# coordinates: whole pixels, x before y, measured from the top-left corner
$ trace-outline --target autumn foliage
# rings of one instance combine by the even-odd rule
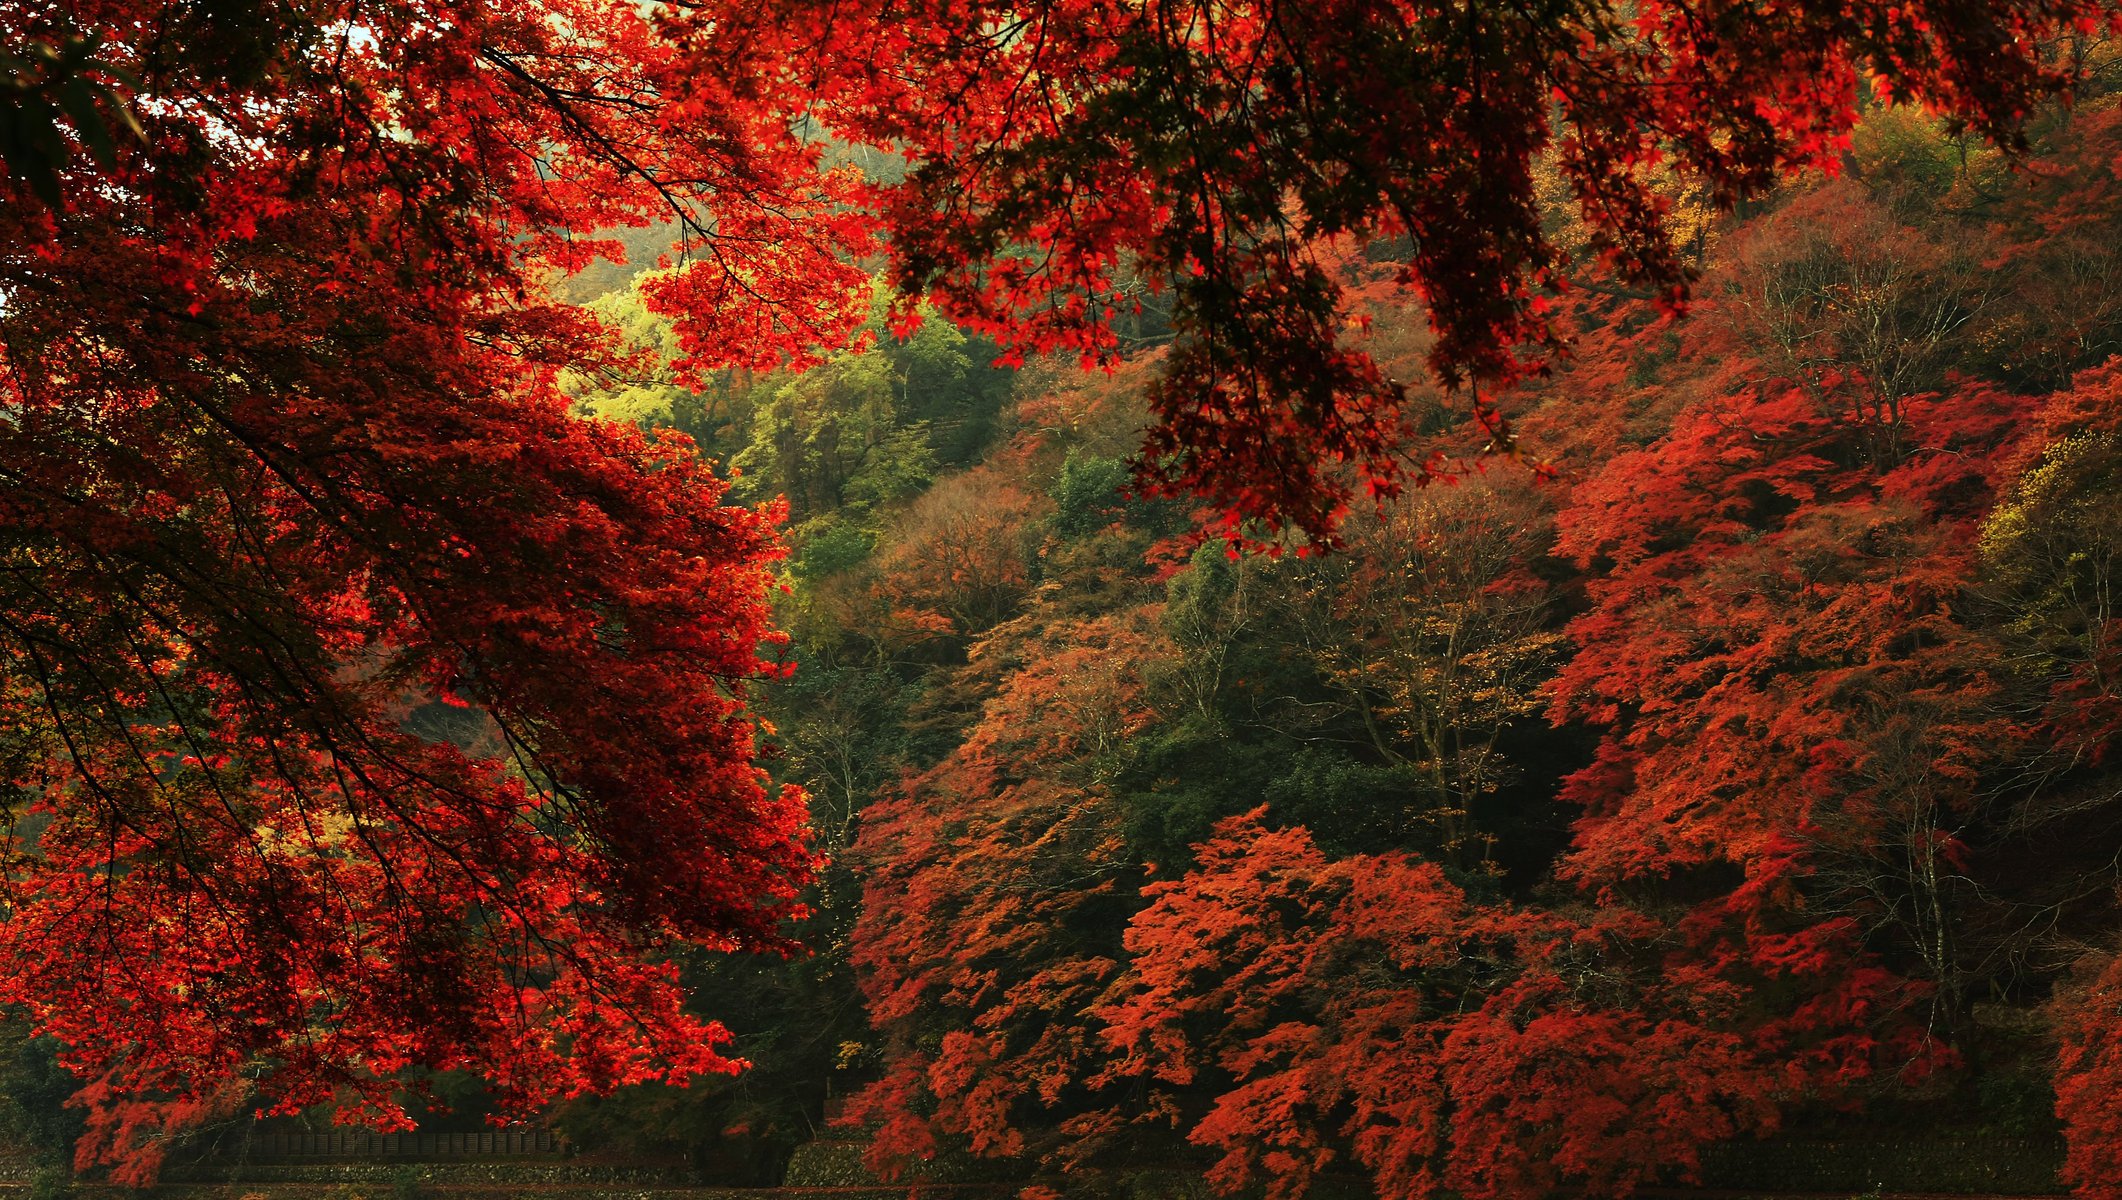
[[[0,794],[11,817],[0,996],[61,1042],[92,1113],[78,1161],[151,1178],[167,1130],[243,1103],[288,1112],[336,1098],[340,1120],[403,1126],[400,1079],[411,1066],[469,1069],[490,1079],[509,1114],[585,1090],[736,1069],[718,1024],[688,1012],[667,955],[677,945],[789,949],[781,924],[812,867],[800,793],[767,788],[743,696],[765,642],[773,516],[722,504],[725,483],[680,440],[572,417],[556,373],[609,358],[606,335],[582,313],[541,295],[543,273],[587,260],[597,227],[640,220],[678,201],[731,238],[765,209],[817,218],[801,235],[729,243],[668,285],[747,301],[694,304],[695,319],[750,357],[785,358],[826,335],[855,282],[823,184],[789,191],[781,179],[816,156],[796,139],[737,136],[673,109],[553,104],[624,63],[630,87],[653,87],[677,57],[630,8],[358,9],[268,5],[229,21],[190,5],[112,3],[12,11],[10,30],[104,32],[103,55],[136,82],[141,137],[122,140],[107,171],[76,163],[49,200],[12,186],[0,208],[5,378],[0,384]],[[656,171],[693,181],[672,198],[620,159],[648,144]]]
[[[1974,1077],[2048,1087],[2084,1195],[2117,1195],[2116,761],[2122,142],[2113,4],[2090,0],[1444,5],[1424,0],[606,3],[12,3],[0,120],[0,807],[8,815],[0,996],[82,1082],[76,1162],[145,1183],[179,1131],[240,1110],[406,1127],[430,1071],[485,1079],[503,1120],[640,1084],[684,1085],[743,1067],[733,1031],[688,1003],[708,956],[809,951],[871,1031],[840,1046],[882,1171],[962,1152],[1059,1189],[1166,1158],[1283,1200],[1350,1174],[1393,1196],[1613,1195],[1699,1170],[1708,1147],[1794,1125],[1965,1109]]]
[[[1444,381],[1499,386],[1546,371],[1570,332],[1554,318],[1573,269],[1545,225],[1539,165],[1579,216],[1589,250],[1613,276],[1681,303],[1692,271],[1659,179],[1674,176],[1718,209],[1764,192],[1790,171],[1832,165],[1854,126],[1860,92],[1935,105],[1984,135],[2013,144],[2023,119],[2075,71],[2041,48],[2044,35],[2109,27],[2111,7],[2073,0],[2016,5],[1819,3],[1785,6],[1591,3],[1547,8],[1345,0],[1292,7],[1246,3],[1128,4],[1089,0],[957,4],[776,2],[689,7],[674,24],[709,74],[757,74],[796,113],[905,157],[907,172],[869,200],[888,231],[894,281],[1025,353],[1059,349],[1109,361],[1138,277],[1169,288],[1177,337],[1147,398],[1152,413],[1140,478],[1153,491],[1208,494],[1234,523],[1255,518],[1329,539],[1362,480],[1374,492],[1424,478],[1422,457],[1407,457],[1407,373],[1396,373],[1343,335],[1356,314],[1341,279],[1316,251],[1322,238],[1407,239],[1398,277],[1421,297],[1434,336],[1425,362]]]
[[[1051,580],[940,686],[973,694],[956,747],[869,811],[856,852],[870,881],[857,951],[886,1066],[865,1100],[880,1168],[966,1151],[1085,1190],[1157,1161],[1183,1162],[1221,1189],[1289,1196],[1354,1176],[1394,1196],[1521,1197],[1577,1186],[1605,1196],[1693,1174],[1716,1143],[1777,1133],[1950,1119],[2003,1077],[2054,1090],[2072,1180],[2086,1196],[2113,1195],[2115,1043],[2113,545],[2115,373],[2100,333],[2056,358],[2048,273],[2112,263],[2114,108],[2105,100],[2042,131],[2042,157],[2022,176],[1916,172],[1943,136],[1893,110],[1860,131],[1844,177],[1807,181],[1748,219],[1717,224],[1688,319],[1602,283],[1568,302],[1578,350],[1549,383],[1520,387],[1504,415],[1558,453],[1557,484],[1499,470],[1355,513],[1325,559],[1199,551],[1175,574],[1156,548],[1125,585],[1057,520],[1041,555]],[[1373,312],[1373,347],[1403,361],[1425,343],[1378,281],[1392,264],[1343,257],[1334,269]],[[1047,397],[1014,449],[1070,446],[1054,494],[1068,497],[1096,434],[1096,397],[1079,397],[1084,424],[1054,419]],[[1154,545],[1158,515],[1142,504],[1107,511],[1104,544]],[[1437,405],[1415,454],[1479,425]],[[2058,226],[2106,242],[2041,253]]]

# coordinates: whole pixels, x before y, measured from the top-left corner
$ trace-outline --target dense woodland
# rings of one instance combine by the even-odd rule
[[[2122,48],[2098,5],[1802,13],[1726,41],[1684,5],[1571,12],[1395,41],[1249,16],[1201,42],[1063,4],[993,42],[995,77],[964,57],[965,14],[858,4],[821,34],[789,3],[649,18],[628,6],[445,19],[380,5],[360,38],[297,5],[234,44],[216,15],[182,6],[122,64],[87,40],[8,58],[0,269],[0,792],[10,827],[0,950],[5,1118],[16,1143],[126,1183],[267,1121],[435,1127],[536,1119],[593,1156],[688,1156],[724,1180],[760,1183],[833,1112],[870,1130],[880,1173],[972,1158],[1034,1199],[1125,1193],[1130,1171],[1180,1169],[1289,1200],[1330,1176],[1392,1197],[1611,1194],[1689,1174],[1706,1146],[1785,1130],[2061,1139],[2085,1200],[2122,1199]],[[1381,92],[1354,46],[1377,56],[1467,52],[1498,91],[1462,119],[1467,92]],[[1280,63],[1237,90],[1143,67],[1155,47],[1227,66],[1225,35]],[[1514,83],[1512,37],[1584,37]],[[1062,79],[1073,99],[1019,112],[1009,81]],[[799,78],[828,138],[771,99]],[[1413,10],[1353,3],[1373,34]],[[199,80],[194,110],[153,81]]]
[[[1131,498],[1127,468],[1166,328],[1146,306],[1127,364],[1091,378],[1056,362],[993,370],[993,348],[937,319],[806,372],[726,375],[692,389],[650,375],[583,388],[586,410],[682,429],[735,471],[740,496],[788,499],[780,621],[799,672],[762,696],[783,777],[808,789],[828,868],[795,965],[702,964],[699,984],[758,1067],[724,1087],[589,1102],[559,1117],[581,1139],[689,1139],[722,1127],[806,1137],[825,1093],[854,1090],[884,1166],[970,1150],[1067,1189],[1071,1170],[1200,1160],[1215,1181],[1297,1197],[1317,1173],[1368,1175],[1386,1195],[1528,1196],[1577,1178],[1616,1190],[1690,1163],[1704,1143],[1786,1128],[2071,1137],[2073,1173],[2092,1197],[2122,1180],[2116,885],[2122,838],[2122,624],[2122,157],[2122,95],[2094,93],[2042,118],[2022,166],[1906,107],[1869,110],[1842,162],[1728,218],[1693,215],[1702,280],[1684,319],[1623,288],[1581,287],[1564,300],[1573,348],[1554,376],[1499,399],[1540,470],[1499,460],[1353,513],[1338,553],[1233,552],[1177,502]],[[1396,243],[1337,245],[1333,266],[1360,296],[1360,336],[1390,371],[1417,378],[1427,324],[1392,282]],[[1423,444],[1453,459],[1484,437],[1471,412],[1426,393]],[[617,289],[596,302],[652,347],[659,328]]]
[[[879,1166],[969,1150],[1068,1188],[1068,1171],[1199,1160],[1216,1182],[1299,1196],[1315,1172],[1370,1175],[1384,1195],[1520,1196],[1575,1179],[1619,1189],[1692,1162],[1704,1143],[1785,1128],[2069,1137],[2088,1196],[2122,1180],[2116,893],[2122,826],[2117,620],[2122,508],[2122,97],[2100,90],[2043,117],[2022,166],[1912,110],[1872,108],[1840,163],[1726,219],[1687,207],[1702,277],[1684,320],[1621,288],[1586,286],[1564,300],[1572,350],[1553,377],[1501,397],[1528,461],[1490,461],[1351,515],[1338,553],[1235,552],[1182,504],[1130,498],[1128,467],[1168,328],[1145,307],[1124,365],[1087,379],[1068,362],[996,370],[994,348],[938,319],[798,374],[727,374],[691,389],[652,374],[582,386],[587,411],[681,429],[735,472],[738,496],[789,504],[778,618],[797,674],[761,696],[784,778],[804,785],[831,868],[815,889],[804,962],[699,967],[755,1071],[705,1093],[640,1093],[563,1112],[581,1139],[693,1139],[732,1127],[806,1137],[826,1091],[858,1091],[856,1118],[880,1123]],[[1338,244],[1331,264],[1361,299],[1356,333],[1390,371],[1414,379],[1430,337],[1420,309],[1391,285],[1401,244]],[[1432,393],[1420,397],[1423,448],[1456,461],[1485,437],[1466,409]],[[667,336],[623,287],[594,302],[651,349]]]

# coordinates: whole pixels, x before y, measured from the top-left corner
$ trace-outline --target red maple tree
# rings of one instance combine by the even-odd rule
[[[255,5],[228,19],[189,4],[115,1],[8,10],[11,38],[101,34],[100,60],[125,73],[141,130],[100,165],[74,160],[46,196],[16,183],[0,196],[0,609],[0,791],[11,815],[0,995],[61,1040],[93,1111],[78,1157],[133,1181],[153,1174],[163,1125],[227,1107],[253,1079],[275,1112],[339,1098],[339,1119],[403,1125],[396,1080],[410,1065],[478,1071],[518,1114],[557,1094],[734,1069],[720,1026],[687,1013],[667,954],[680,945],[789,949],[779,926],[811,868],[800,793],[767,791],[743,689],[762,667],[774,515],[722,505],[723,485],[681,440],[573,418],[555,377],[608,360],[607,336],[580,312],[545,300],[540,280],[605,248],[592,230],[683,212],[694,257],[668,281],[696,333],[743,361],[788,361],[858,318],[850,250],[861,246],[812,147],[786,130],[731,124],[705,95],[666,102],[681,58],[633,8],[604,5]]]
[[[1392,492],[1421,465],[1406,461],[1405,385],[1345,336],[1355,315],[1323,240],[1405,240],[1403,280],[1424,305],[1435,334],[1428,365],[1448,384],[1502,385],[1544,371],[1565,339],[1552,298],[1588,268],[1681,303],[1691,274],[1657,183],[1668,172],[1699,185],[1719,210],[1766,191],[1794,170],[1836,165],[1865,93],[1927,103],[2007,146],[2038,102],[2071,83],[2082,64],[2043,48],[2056,34],[2112,27],[2118,13],[2100,0],[1746,3],[1581,3],[1547,6],[1339,0],[1297,6],[1212,0],[1136,3],[1119,0],[773,0],[688,4],[672,21],[706,79],[746,78],[790,114],[903,157],[904,178],[871,188],[899,286],[1024,353],[1059,349],[1110,362],[1140,282],[1170,290],[1177,338],[1155,386],[1138,482],[1151,492],[1209,496],[1234,532],[1253,519],[1328,540],[1359,490]],[[1571,262],[1549,235],[1535,163],[1558,171],[1560,200],[1580,215],[1591,262]]]

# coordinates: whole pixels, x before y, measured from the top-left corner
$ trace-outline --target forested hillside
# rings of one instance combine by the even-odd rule
[[[1293,536],[1239,549],[1175,501],[1135,499],[1127,467],[1170,328],[1145,304],[1124,366],[1086,377],[1065,360],[996,369],[994,347],[934,317],[806,372],[584,381],[587,411],[685,430],[734,475],[737,496],[787,505],[779,617],[796,674],[765,697],[782,777],[807,787],[827,869],[806,932],[816,956],[791,967],[705,967],[706,992],[745,1007],[752,1075],[711,1097],[632,1096],[569,1112],[570,1129],[685,1138],[729,1125],[802,1131],[827,1091],[859,1090],[853,1119],[879,1123],[879,1167],[966,1150],[1067,1190],[1071,1171],[1198,1160],[1217,1184],[1298,1196],[1317,1172],[1369,1175],[1384,1195],[1526,1196],[1565,1182],[1618,1191],[1694,1162],[1703,1145],[1791,1126],[2043,1135],[2061,1125],[2083,1195],[2122,1195],[2119,854],[2122,849],[2122,623],[2122,96],[2109,49],[2090,92],[2038,120],[2023,164],[1911,108],[1871,108],[1833,173],[1805,178],[1730,218],[1673,189],[1700,279],[1687,315],[1589,276],[1557,302],[1570,349],[1553,374],[1496,396],[1517,454],[1482,456],[1488,433],[1463,404],[1418,389],[1410,400],[1437,482],[1351,509],[1335,553]],[[1393,283],[1404,242],[1323,251],[1362,306],[1349,335],[1399,379],[1418,380],[1431,337],[1421,304]],[[669,336],[624,289],[596,302],[654,357]]]
[[[168,1162],[240,1160],[261,1129],[542,1127],[587,1158],[757,1185],[836,1121],[890,1178],[937,1160],[1034,1200],[1129,1196],[1146,1172],[1279,1200],[1352,1188],[1396,1200],[1611,1196],[1692,1177],[1710,1147],[1779,1133],[2060,1141],[2083,1200],[2122,1200],[2122,20],[2113,0],[1617,0],[1533,6],[1477,0],[699,0],[656,6],[588,0],[0,0],[0,1131],[49,1173],[147,1187]]]

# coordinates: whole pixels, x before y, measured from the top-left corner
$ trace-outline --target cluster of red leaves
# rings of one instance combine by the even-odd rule
[[[1650,176],[1667,166],[1700,183],[1719,207],[1763,191],[1792,169],[1832,164],[1854,121],[1860,81],[1898,100],[1920,98],[2007,142],[2039,99],[2068,82],[2070,66],[2044,57],[2040,40],[2058,30],[2107,26],[2115,12],[2096,0],[1753,3],[1587,3],[1539,8],[1379,0],[1330,0],[1296,7],[1228,0],[1146,4],[1121,0],[748,2],[688,5],[673,23],[710,78],[756,77],[801,116],[905,158],[904,179],[872,190],[900,285],[1023,353],[1061,349],[1101,362],[1116,355],[1115,317],[1136,305],[1134,286],[1171,287],[1179,338],[1155,387],[1141,483],[1152,491],[1208,495],[1236,530],[1254,518],[1330,539],[1359,481],[1390,493],[1406,478],[1404,384],[1343,336],[1352,315],[1341,281],[1316,252],[1322,238],[1406,238],[1413,249],[1402,278],[1425,302],[1436,336],[1428,362],[1445,382],[1506,382],[1543,370],[1560,339],[1547,299],[1572,270],[1546,233],[1531,164],[1552,153],[1606,268],[1678,301],[1689,278]]]
[[[1579,420],[1562,445],[1591,448],[1539,550],[1570,561],[1568,649],[1547,693],[1551,720],[1589,734],[1593,761],[1562,785],[1577,817],[1550,882],[1511,905],[1408,853],[1328,855],[1309,832],[1268,809],[1222,822],[1185,874],[1117,895],[1126,850],[1058,853],[1060,829],[1126,832],[1081,711],[992,707],[960,753],[917,781],[861,843],[878,873],[866,896],[866,987],[895,1072],[869,1097],[889,1154],[933,1154],[954,1145],[1064,1168],[1136,1163],[1174,1133],[1215,1153],[1214,1183],[1300,1196],[1325,1173],[1365,1172],[1384,1195],[1508,1197],[1579,1186],[1612,1196],[1697,1165],[1707,1144],[1776,1129],[1794,1104],[1852,1104],[1952,1064],[1988,917],[2047,910],[1985,891],[2045,806],[2098,808],[2102,797],[2042,797],[2109,759],[2121,710],[2111,594],[2118,368],[2109,364],[2042,398],[1938,374],[1923,391],[1883,373],[1920,356],[1962,265],[1933,238],[1845,181],[1794,194],[1727,242],[1710,310],[1675,330],[1629,302],[1577,299],[1575,313],[1608,328],[1557,382],[1569,400],[1526,421]],[[2118,968],[2099,952],[2052,1005],[2064,1047],[2056,1083],[2076,1180],[2092,1197],[2115,1194]],[[2070,228],[2099,237],[2114,125],[2106,112],[2085,116],[2055,169],[2092,193],[2065,215]],[[1396,529],[1343,586],[1375,586],[1428,553],[1420,537]],[[1019,633],[1000,669],[1047,689],[1067,651]],[[2011,311],[1982,329],[2010,358],[2053,337]],[[2041,231],[2014,228],[1973,253],[2022,260]],[[2113,882],[2098,866],[2067,902],[2096,910]],[[1152,642],[1134,678],[1151,679],[1186,648]],[[1129,913],[1121,944],[1097,939],[1092,913]],[[1862,341],[1877,305],[1896,342]]]
[[[1588,886],[1609,889],[1721,862],[1741,866],[1758,881],[1747,902],[1773,903],[1773,878],[1793,865],[1828,820],[1857,821],[1852,837],[1877,834],[1861,811],[1891,781],[1866,777],[1891,768],[1871,760],[1885,720],[1918,721],[1905,735],[1945,739],[1931,748],[1931,769],[1951,773],[1985,750],[1957,739],[1987,735],[1953,724],[1991,694],[1987,650],[1955,618],[1954,605],[1969,579],[1975,529],[2000,474],[1999,452],[2024,428],[2028,402],[1975,389],[1910,405],[1903,434],[1919,443],[1904,460],[1883,470],[1865,459],[1863,431],[1825,416],[1803,393],[1770,385],[1692,410],[1656,448],[1619,455],[1581,489],[1563,521],[1560,549],[1602,569],[1590,588],[1595,608],[1571,627],[1580,648],[1557,681],[1555,716],[1608,726],[1595,765],[1572,781],[1568,793],[1587,810],[1566,873]]]
[[[137,1182],[155,1170],[156,1126],[225,1108],[250,1080],[276,1112],[340,1097],[340,1120],[403,1123],[395,1077],[411,1065],[480,1072],[517,1114],[554,1096],[735,1068],[720,1026],[687,1013],[667,955],[681,945],[788,949],[779,924],[811,869],[801,794],[767,792],[741,690],[762,668],[773,515],[723,506],[723,486],[682,441],[572,418],[555,376],[603,361],[606,336],[580,313],[544,302],[538,281],[605,248],[590,232],[681,210],[694,260],[663,283],[694,336],[747,363],[795,359],[859,321],[860,233],[812,144],[684,72],[680,54],[630,5],[259,3],[224,21],[209,7],[151,0],[8,6],[11,31],[101,34],[103,59],[135,76],[144,135],[106,171],[68,170],[57,206],[9,189],[0,208],[0,795],[14,816],[0,943],[0,996],[61,1040],[93,1113],[79,1156]]]
[[[1494,1197],[1541,1194],[1568,1181],[1619,1194],[1671,1167],[1692,1168],[1702,1144],[1775,1126],[1781,1100],[1845,1049],[1820,1045],[1800,1023],[1749,1023],[1745,995],[1657,974],[1656,923],[1622,911],[1563,914],[1472,903],[1436,866],[1395,854],[1328,859],[1302,830],[1271,830],[1258,812],[1223,822],[1185,878],[1152,886],[1128,933],[1129,977],[1098,1015],[1120,1056],[1112,1071],[1173,1085],[1214,1083],[1215,1099],[1187,1136],[1224,1153],[1209,1178],[1227,1191],[1264,1179],[1272,1196],[1299,1196],[1345,1152],[1389,1195]]]
[[[874,1020],[895,1040],[891,1070],[849,1115],[881,1124],[874,1152],[884,1166],[935,1155],[944,1144],[1073,1167],[1143,1131],[1173,1128],[1220,1155],[1208,1177],[1222,1191],[1264,1183],[1274,1197],[1302,1196],[1319,1175],[1363,1171],[1391,1195],[1529,1196],[1568,1183],[1618,1195],[1672,1168],[1691,1169],[1705,1144],[1774,1128],[1790,1097],[1867,1074],[1875,1056],[1870,1039],[1842,1035],[1854,1014],[1817,1004],[1764,1019],[1749,989],[1668,964],[1666,925],[1625,909],[1544,912],[1474,904],[1434,866],[1397,854],[1329,859],[1302,829],[1271,829],[1260,811],[1223,822],[1184,877],[1146,886],[1117,958],[1083,928],[1087,916],[1119,902],[1109,881],[1125,864],[1067,844],[1104,806],[1082,792],[1019,812],[979,798],[973,810],[896,807],[867,845],[894,847],[869,895],[863,954]],[[1856,1007],[1892,1000],[1901,985],[1874,972],[1837,993]],[[912,1033],[946,1028],[932,1043]]]
[[[1160,650],[1145,626],[1153,613],[1054,624],[1028,644],[1013,645],[1008,629],[987,643],[988,654],[1022,653],[1028,660],[1001,681],[975,734],[950,758],[866,811],[857,856],[865,870],[865,895],[893,900],[866,904],[853,938],[874,1022],[910,1029],[942,1014],[952,1027],[936,1044],[894,1044],[891,1072],[850,1108],[850,1118],[881,1121],[872,1156],[882,1168],[935,1154],[937,1132],[962,1138],[977,1154],[1016,1155],[1026,1148],[1013,1112],[1021,1102],[1068,1108],[1103,1056],[1101,1046],[1076,1017],[1097,1000],[1118,967],[1101,917],[1124,911],[1139,875],[1109,808],[1099,803],[1095,761],[1143,721],[1138,669]],[[1079,1154],[1095,1147],[1098,1119],[1067,1127]]]

